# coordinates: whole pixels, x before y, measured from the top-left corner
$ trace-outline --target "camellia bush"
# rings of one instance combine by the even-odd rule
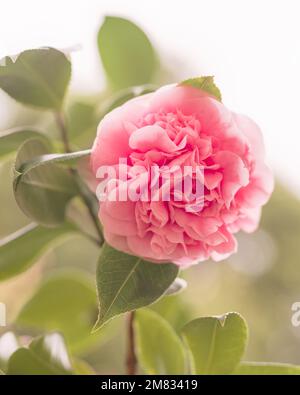
[[[174,297],[188,285],[179,275],[193,265],[209,259],[220,261],[237,251],[236,233],[240,231],[252,232],[257,228],[262,206],[268,201],[273,189],[273,176],[265,164],[263,139],[258,126],[248,117],[236,114],[226,108],[212,76],[200,76],[166,85],[166,71],[162,71],[158,55],[144,32],[129,20],[108,16],[98,31],[99,52],[107,80],[107,90],[96,99],[98,105],[73,99],[67,93],[72,73],[72,54],[53,48],[28,49],[16,56],[2,58],[0,69],[0,88],[15,101],[51,115],[51,119],[44,128],[28,125],[0,132],[0,156],[3,161],[8,157],[14,156],[12,183],[16,204],[30,220],[29,224],[2,240],[0,246],[0,280],[5,281],[28,270],[52,247],[73,235],[82,235],[98,249],[99,255],[95,279],[75,269],[64,273],[54,267],[52,275],[43,281],[0,339],[0,366],[3,374],[90,374],[101,373],[81,357],[81,350],[94,346],[118,325],[125,325],[126,343],[125,373],[135,374],[300,374],[300,367],[286,364],[244,362],[243,358],[248,340],[247,324],[239,313],[231,312],[219,316],[201,317],[181,321],[178,330],[152,307],[155,302]],[[117,317],[125,314],[125,323]],[[97,294],[98,312],[94,309]]]

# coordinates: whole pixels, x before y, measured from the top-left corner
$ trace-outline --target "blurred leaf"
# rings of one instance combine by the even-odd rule
[[[72,103],[68,110],[67,116],[68,128],[70,140],[76,144],[88,146],[90,146],[96,134],[97,126],[99,122],[99,118],[96,113],[96,107],[94,103],[90,103],[81,101],[76,101]]]
[[[35,339],[31,342],[28,348],[20,348],[9,358],[7,373],[9,375],[67,375],[72,374],[72,368],[69,356],[63,339],[61,335],[56,333],[52,333]]]
[[[76,358],[74,359],[73,357],[72,361],[72,365],[74,369],[75,374],[78,375],[95,375],[96,373],[92,367],[85,361],[81,359]]]
[[[178,273],[178,267],[172,263],[157,264],[143,260],[143,259],[120,252],[105,244],[103,247],[98,264],[96,277],[100,309],[98,320],[94,329],[100,328],[103,324],[115,316],[142,307],[149,305],[163,295],[166,290],[174,280]]]
[[[157,302],[150,306],[150,309],[157,313],[170,323],[170,324],[178,333],[182,328],[183,324],[191,320],[193,313],[191,309],[191,304],[185,302],[182,298],[180,294],[176,294],[169,297],[164,297],[158,300]]]
[[[180,293],[182,291],[187,287],[187,283],[184,279],[178,278],[176,278],[172,284],[170,286],[165,293],[166,296],[168,296]]]
[[[133,23],[123,18],[107,16],[98,33],[98,46],[104,68],[107,76],[113,87],[119,89],[131,86],[140,85],[151,82],[155,71],[157,62],[154,50],[149,40],[143,31]]]
[[[55,244],[64,237],[76,231],[74,227],[70,224],[66,223],[60,227],[51,229],[42,227],[35,224],[31,224],[19,230],[0,241],[0,280],[4,280],[16,275],[24,271],[34,264],[37,259]]]
[[[243,362],[234,370],[233,374],[238,375],[300,375],[300,366],[290,365],[292,364],[270,363],[247,362]]]
[[[188,85],[206,92],[211,95],[215,97],[217,100],[222,101],[221,93],[218,87],[215,85],[213,76],[204,76],[202,77],[194,78],[186,80],[180,83],[180,85]]]
[[[167,321],[166,321],[156,313],[148,309],[141,309],[135,313],[136,344],[138,357],[139,362],[146,374],[171,374],[173,375],[185,373],[185,354],[183,345],[179,337]]]
[[[82,271],[78,272],[73,270],[59,273],[51,277],[42,283],[40,287],[33,296],[26,304],[21,311],[17,319],[17,324],[24,327],[35,328],[40,331],[48,331],[57,330],[63,333],[67,344],[73,352],[80,352],[86,348],[101,342],[101,339],[108,335],[105,329],[95,334],[91,334],[92,327],[97,316],[97,297],[94,282],[90,276]],[[111,326],[109,331],[112,332]]]
[[[10,129],[2,132],[0,132],[0,158],[10,154],[18,149],[19,146],[26,140],[32,138],[36,138],[45,139],[46,144],[47,140],[40,132],[33,130],[21,128]]]
[[[61,224],[64,220],[66,207],[69,202],[78,192],[77,183],[68,170],[58,166],[54,163],[64,160],[65,154],[59,160],[52,156],[47,156],[45,160],[43,156],[49,153],[42,140],[34,139],[25,142],[21,147],[18,152],[15,165],[14,192],[16,200],[20,208],[28,217],[45,226],[56,226]],[[68,159],[73,158],[73,154],[69,154]]]
[[[239,363],[244,353],[247,342],[247,326],[243,318],[238,313],[228,313],[219,317],[206,317],[195,319],[184,326],[182,333],[190,352],[190,356],[192,372],[196,374],[230,374],[236,367]]]
[[[147,85],[135,86],[125,89],[122,90],[113,96],[114,97],[107,102],[106,101],[106,106],[104,106],[103,113],[104,115],[108,113],[114,109],[120,106],[125,103],[129,100],[145,94],[153,92],[156,89],[154,85],[147,84],[149,85]]]
[[[71,64],[65,54],[53,48],[40,48],[25,51],[18,55],[16,61],[9,57],[5,57],[5,65],[0,66],[0,88],[16,100],[26,105],[30,105],[46,109],[59,110],[61,109],[66,90],[71,76]]]
[[[11,355],[18,349],[19,345],[19,343],[14,333],[12,332],[5,332],[0,338],[0,368],[4,370],[5,372],[7,365],[7,363]]]

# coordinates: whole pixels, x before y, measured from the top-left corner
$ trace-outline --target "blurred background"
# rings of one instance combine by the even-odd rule
[[[300,327],[296,328],[291,325],[291,305],[300,299],[300,179],[298,172],[300,165],[299,145],[300,141],[299,93],[300,83],[300,49],[297,39],[300,35],[299,13],[300,5],[298,0],[237,1],[167,0],[160,2],[104,0],[74,1],[63,0],[25,1],[10,0],[3,8],[0,17],[0,58],[29,48],[49,46],[70,51],[73,69],[71,86],[67,103],[68,122],[73,145],[79,148],[90,147],[102,110],[116,93],[107,84],[97,48],[97,32],[106,15],[127,17],[145,31],[155,49],[158,59],[156,72],[149,83],[159,85],[198,75],[213,75],[221,91],[225,105],[237,112],[248,114],[260,125],[265,138],[268,160],[276,175],[276,189],[270,202],[264,209],[260,230],[251,235],[239,234],[239,252],[223,263],[205,262],[182,273],[190,285],[181,295],[165,298],[151,307],[167,318],[177,330],[191,318],[201,315],[221,314],[228,311],[238,311],[247,319],[250,330],[250,342],[246,359],[264,361],[300,363]],[[123,373],[123,362],[120,356],[124,351],[124,318],[114,320],[96,335],[89,335],[89,329],[94,323],[97,310],[93,276],[99,251],[86,239],[76,235],[55,246],[27,272],[0,284],[0,302],[7,304],[8,328],[0,328],[0,334],[11,328],[23,335],[54,329],[62,330],[73,353],[84,358],[100,373]],[[57,133],[51,114],[22,107],[0,90],[0,131],[22,125],[35,125],[54,137]],[[4,237],[30,222],[14,203],[11,183],[11,169],[13,158],[9,157],[0,163],[0,238]],[[52,295],[60,292],[66,300],[59,312]],[[75,302],[82,306],[75,323],[71,307]]]

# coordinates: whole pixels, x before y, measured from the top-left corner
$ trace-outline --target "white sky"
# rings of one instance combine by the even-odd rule
[[[148,33],[157,49],[178,60],[191,75],[213,74],[222,92],[224,103],[233,110],[250,115],[261,127],[265,137],[269,162],[283,181],[287,183],[300,194],[300,178],[297,173],[300,168],[300,24],[300,0],[118,0],[0,0],[1,9],[0,18],[0,57],[29,48],[48,45],[63,48],[78,44],[82,44],[82,50],[73,54],[73,87],[88,90],[100,90],[104,80],[99,70],[99,61],[96,49],[96,33],[103,17],[110,14],[128,17],[137,23]],[[0,114],[4,112],[2,107]]]

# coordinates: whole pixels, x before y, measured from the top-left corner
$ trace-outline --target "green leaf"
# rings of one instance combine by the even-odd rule
[[[150,84],[146,85],[136,86],[122,90],[113,96],[113,98],[109,100],[106,104],[105,108],[103,109],[103,113],[104,115],[108,113],[114,109],[120,106],[125,103],[129,100],[145,94],[153,92],[156,89],[154,85],[148,85]]]
[[[34,130],[21,128],[13,128],[15,129],[10,129],[6,131],[0,132],[0,157],[1,159],[17,150],[20,145],[25,141],[29,139],[34,138],[44,139],[46,144],[47,139],[39,132]]]
[[[185,354],[183,344],[171,325],[156,313],[148,309],[143,309],[135,312],[135,319],[134,323],[136,332],[136,343],[138,358],[139,362],[146,374],[171,374],[176,375],[185,373]]]
[[[33,158],[29,161],[24,163],[22,167],[22,172],[25,173],[30,171],[34,169],[39,166],[43,166],[53,164],[59,164],[64,165],[68,167],[72,167],[76,166],[79,160],[88,156],[91,154],[91,148],[86,150],[79,151],[68,153],[62,153],[46,154],[38,156]]]
[[[30,105],[45,109],[60,110],[62,106],[67,87],[69,83],[71,75],[71,64],[65,54],[53,48],[38,48],[40,49],[27,50],[18,55],[16,60],[8,56],[4,60],[5,65],[0,65],[0,88],[16,100],[26,105]]]
[[[206,92],[211,95],[215,97],[217,100],[222,101],[221,93],[218,87],[215,85],[213,76],[204,76],[202,77],[188,79],[180,83],[179,85],[184,85],[191,86]]]
[[[95,375],[96,373],[92,367],[85,361],[81,359],[76,358],[74,359],[73,357],[72,362],[73,367],[76,375]]]
[[[143,307],[152,303],[162,296],[177,276],[178,272],[178,267],[171,263],[160,264],[149,262],[137,257],[120,252],[105,244],[102,250],[98,264],[96,277],[100,309],[98,320],[95,326],[95,330],[99,328],[106,322],[117,315]]]
[[[190,359],[192,372],[196,374],[230,374],[236,367],[239,363],[244,353],[246,347],[248,330],[244,320],[238,313],[228,313],[219,317],[206,317],[195,319],[183,327],[182,334],[190,352]]]
[[[294,366],[296,365],[278,363],[250,362],[243,362],[236,368],[233,374],[238,375],[300,375],[300,366]]]
[[[35,339],[31,342],[28,348],[20,348],[9,358],[7,373],[9,375],[67,375],[72,374],[72,368],[69,356],[63,339],[61,335],[57,333],[52,333]]]
[[[82,101],[75,101],[69,106],[67,113],[67,125],[69,133],[69,137],[72,142],[81,146],[90,146],[92,141],[95,137],[97,126],[99,122],[99,117],[96,112],[96,107],[95,103],[86,102]]]
[[[65,237],[75,232],[75,228],[70,224],[66,223],[62,226],[57,228],[45,228],[35,224],[31,224],[23,228],[11,235],[5,238],[0,241],[0,280],[4,280],[14,276],[26,270],[35,263],[35,261],[54,245],[60,241]]]
[[[64,161],[67,154],[62,156],[56,156],[48,155],[48,149],[42,141],[37,139],[32,139],[25,142],[21,147],[18,152],[15,165],[14,192],[16,200],[20,208],[28,217],[45,226],[56,226],[61,224],[65,218],[65,210],[69,202],[78,192],[77,184],[68,169],[64,169],[55,163]],[[68,159],[74,159],[74,154],[69,154]]]
[[[106,331],[100,331],[95,334],[91,334],[91,330],[97,316],[97,297],[94,282],[90,276],[84,272],[76,272],[72,271],[64,271],[56,274],[44,281],[34,295],[26,304],[21,311],[16,321],[18,325],[29,328],[34,328],[40,331],[48,331],[57,330],[63,333],[68,346],[72,352],[80,352],[86,348],[96,344],[107,335]]]
[[[157,313],[170,323],[170,325],[174,328],[177,333],[180,333],[182,328],[183,323],[189,322],[193,316],[193,310],[190,304],[181,297],[181,294],[176,294],[169,297],[164,297],[149,307],[152,310]]]
[[[143,31],[133,23],[123,18],[108,16],[101,27],[98,34],[98,46],[103,65],[108,79],[114,88],[120,89],[132,86],[145,84],[151,82],[156,69],[157,63],[155,52],[149,40]]]

